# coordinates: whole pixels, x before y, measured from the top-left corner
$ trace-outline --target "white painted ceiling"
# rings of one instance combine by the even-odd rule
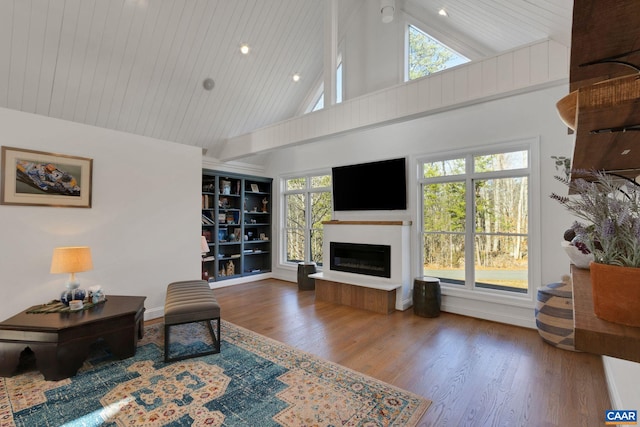
[[[293,117],[298,114],[321,78],[322,68],[325,0],[0,0],[0,107],[8,108],[215,150],[226,139]],[[454,48],[471,52],[477,59],[547,38],[569,45],[573,0],[397,0],[397,7],[427,26],[434,36]],[[351,14],[362,13],[362,7],[378,7],[379,0],[339,0],[339,22],[346,22]],[[201,83],[209,76],[216,82],[212,91],[205,91]],[[251,45],[250,54],[245,56],[238,51],[242,42]],[[436,14],[440,6],[447,9],[450,18],[444,19]],[[301,73],[301,82],[292,84],[292,73]]]

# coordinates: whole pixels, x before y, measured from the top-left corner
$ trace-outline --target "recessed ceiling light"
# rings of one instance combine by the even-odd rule
[[[248,54],[250,49],[248,45],[246,44],[242,44],[240,47],[240,49],[241,53],[245,55]]]
[[[210,91],[214,88],[215,84],[214,80],[211,78],[205,78],[203,82],[203,88],[208,91]]]
[[[294,73],[292,77],[292,80],[295,82],[299,82],[301,77],[300,76],[298,73]]]
[[[448,12],[443,8],[441,8],[438,12],[439,15],[444,17],[448,17]]]

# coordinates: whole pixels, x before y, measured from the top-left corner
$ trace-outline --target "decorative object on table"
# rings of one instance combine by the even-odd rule
[[[227,263],[226,270],[226,276],[233,276],[235,273],[235,266],[232,260]]]
[[[226,180],[222,180],[221,183],[221,194],[226,195],[230,195],[231,193],[231,182]]]
[[[571,181],[565,178],[556,176],[557,180],[568,186],[570,196],[561,196],[554,193],[550,197],[556,200],[570,212],[587,223],[576,222],[572,227],[577,237],[595,257],[590,267],[595,315],[602,320],[640,327],[640,188],[637,183],[629,179],[599,171],[579,171],[581,178]]]
[[[0,203],[8,205],[31,205],[91,208],[92,159],[3,146],[1,153]]]
[[[102,302],[105,300],[105,296],[103,290],[102,290],[100,285],[95,285],[88,288],[87,301],[91,302],[95,304]]]
[[[546,343],[559,348],[572,351],[576,351],[574,342],[575,332],[573,316],[573,289],[570,277],[567,275],[562,277],[562,281],[557,283],[551,283],[539,289],[537,293],[537,299],[535,312],[536,324],[539,334]]]
[[[85,296],[85,291],[79,288],[80,284],[75,275],[76,273],[90,270],[93,268],[90,248],[86,246],[80,246],[76,247],[56,247],[53,252],[50,273],[54,274],[65,273],[71,273],[67,285],[67,289],[63,291],[60,297],[61,302],[67,305],[73,300],[84,300]]]
[[[223,320],[221,324],[221,353],[169,364],[163,363],[164,334],[162,322],[146,326],[133,357],[122,360],[110,357],[104,346],[94,346],[83,366],[74,377],[60,381],[45,381],[38,371],[27,370],[11,378],[0,378],[0,393],[7,397],[3,421],[6,425],[28,426],[41,425],[248,425],[303,425],[312,419],[318,425],[362,424],[411,427],[417,426],[432,402],[426,398],[237,326]],[[204,323],[192,323],[175,327],[171,332],[178,350],[186,354],[210,345],[211,338]]]
[[[83,310],[83,300],[74,300],[76,299],[69,301],[69,309],[73,311]]]
[[[573,264],[579,268],[585,269],[589,269],[590,264],[594,259],[594,255],[590,251],[584,252],[577,246],[576,246],[570,242],[562,241],[561,244],[562,248],[563,248]]]

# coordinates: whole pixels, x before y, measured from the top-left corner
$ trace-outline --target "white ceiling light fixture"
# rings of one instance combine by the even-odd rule
[[[392,22],[394,18],[395,8],[395,0],[380,0],[380,10],[382,17],[382,22],[386,24]]]
[[[247,55],[249,53],[250,49],[248,45],[246,44],[242,44],[240,47],[240,51],[243,55]]]
[[[294,73],[292,77],[293,82],[299,82],[301,77],[300,78],[300,74],[296,73]]]
[[[438,13],[440,16],[447,17],[449,16],[447,11],[443,8],[439,9]]]

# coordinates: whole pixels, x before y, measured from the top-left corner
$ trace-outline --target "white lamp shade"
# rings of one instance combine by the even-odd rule
[[[93,267],[90,247],[85,246],[78,247],[60,247],[54,248],[51,265],[50,273],[54,274],[59,273],[73,273],[91,270]]]
[[[204,254],[209,253],[209,246],[205,236],[201,236],[201,253]]]

